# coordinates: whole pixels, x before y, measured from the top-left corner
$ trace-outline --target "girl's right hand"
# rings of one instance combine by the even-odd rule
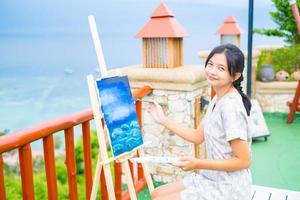
[[[154,103],[150,103],[147,109],[147,110],[151,115],[156,122],[160,124],[164,124],[167,118],[164,113],[162,107],[156,102],[152,102]]]

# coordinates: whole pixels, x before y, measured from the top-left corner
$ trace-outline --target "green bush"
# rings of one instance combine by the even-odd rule
[[[81,136],[77,141],[76,143],[75,150],[75,156],[76,162],[77,174],[83,174],[84,172],[84,161],[83,154],[84,156],[83,149],[83,140]],[[91,153],[93,165],[93,170],[95,166],[98,158],[98,150],[99,146],[98,143],[98,139],[95,131],[92,131],[90,135],[91,149]]]
[[[272,55],[271,64],[273,64],[275,72],[277,72],[281,70],[284,70],[290,73],[290,74],[299,69],[300,69],[300,44],[294,46],[282,48],[275,50]]]
[[[65,159],[61,157],[61,158],[56,159],[56,172],[58,181],[62,184],[68,184],[68,182],[67,169],[63,159]]]
[[[5,178],[6,199],[10,200],[11,199],[22,199],[21,179],[19,175],[18,176],[12,173],[8,173],[10,174],[5,175],[4,180]]]
[[[46,178],[46,174],[44,173],[36,173],[38,174],[34,174],[34,184],[35,198],[38,199],[48,199],[47,185]]]

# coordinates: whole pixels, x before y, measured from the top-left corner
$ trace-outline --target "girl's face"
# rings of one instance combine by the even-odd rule
[[[207,80],[211,85],[213,87],[217,89],[227,87],[233,84],[233,78],[230,76],[227,64],[227,60],[225,54],[223,53],[216,53],[218,54],[214,54],[208,62],[205,68],[205,72]]]

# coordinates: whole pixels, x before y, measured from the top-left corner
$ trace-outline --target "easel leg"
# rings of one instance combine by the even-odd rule
[[[144,172],[144,174],[148,187],[150,193],[152,193],[154,191],[154,187],[152,179],[150,175],[149,169],[147,165],[143,163],[142,164]],[[137,150],[140,157],[143,157],[144,155],[144,153],[142,149],[139,149]]]
[[[123,167],[124,167],[126,179],[127,185],[131,200],[135,200],[137,199],[135,190],[132,178],[130,169],[129,164],[127,159],[125,159],[122,163]]]
[[[102,166],[99,161],[101,159],[98,159],[96,167],[96,170],[93,182],[92,193],[91,192],[90,200],[95,200],[97,195],[97,191],[99,183],[101,170],[102,168]],[[100,158],[100,155],[99,156]]]
[[[103,166],[106,182],[107,186],[108,194],[110,200],[115,200],[115,196],[114,187],[112,179],[112,177],[110,169],[110,164],[106,164]]]

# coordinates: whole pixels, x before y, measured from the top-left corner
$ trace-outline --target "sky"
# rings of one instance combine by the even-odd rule
[[[97,63],[87,18],[90,15],[94,15],[97,25],[107,66],[114,68],[141,63],[141,41],[134,36],[144,25],[148,21],[151,14],[161,1],[157,0],[75,0],[47,0],[43,1],[27,0],[0,0],[0,66],[30,66],[37,65],[42,66],[48,63],[47,67],[57,65],[64,65],[64,68],[77,68],[73,65],[81,67],[85,65],[97,67]],[[187,64],[199,63],[198,52],[202,50],[210,50],[220,42],[219,36],[215,34],[217,30],[223,23],[226,17],[230,15],[234,16],[243,30],[241,37],[241,49],[247,49],[248,11],[248,0],[165,0],[164,2],[173,12],[177,21],[186,29],[189,35],[184,41],[185,59]],[[254,28],[276,28],[268,13],[274,9],[271,0],[255,0],[254,5]],[[268,44],[281,45],[285,44],[281,38],[263,36],[255,34],[253,40],[253,46]],[[131,56],[126,52],[131,48]],[[69,62],[73,59],[74,63]]]

